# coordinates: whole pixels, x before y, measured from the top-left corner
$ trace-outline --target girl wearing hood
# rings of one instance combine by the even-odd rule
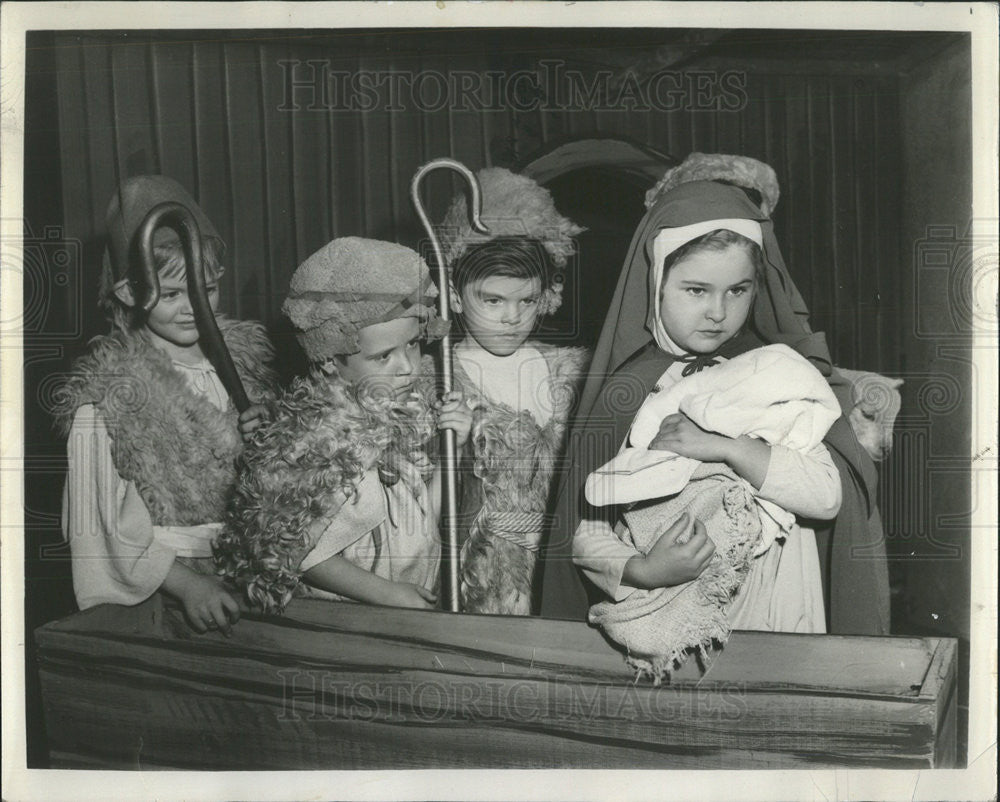
[[[139,263],[138,231],[148,212],[165,201],[175,201],[192,211],[201,234],[207,287],[212,310],[216,309],[224,245],[215,228],[185,189],[167,176],[132,177],[121,184],[109,205],[106,217],[107,237],[98,300],[113,330],[94,339],[61,392],[56,422],[68,436],[69,472],[63,498],[63,530],[71,548],[74,591],[81,610],[103,603],[135,605],[161,590],[178,600],[194,630],[219,629],[226,632],[239,617],[239,605],[214,572],[211,543],[220,530],[235,478],[235,459],[262,418],[262,402],[272,395],[277,379],[269,365],[274,355],[263,325],[217,317],[217,322],[253,405],[239,416],[203,349],[186,286],[184,250],[176,230],[164,225],[153,233],[153,249],[160,288],[159,300],[147,314],[141,310],[147,291]]]
[[[635,233],[598,345],[570,439],[568,467],[560,493],[557,520],[544,553],[542,615],[583,618],[592,602],[626,596],[633,587],[661,587],[685,582],[701,575],[713,553],[703,528],[679,521],[648,554],[625,550],[610,532],[622,509],[592,506],[584,496],[584,479],[614,456],[626,439],[640,405],[651,393],[699,371],[767,345],[782,343],[806,358],[839,390],[822,334],[812,334],[807,323],[807,311],[783,264],[769,217],[741,186],[709,179],[729,176],[693,175],[657,195]],[[788,454],[742,438],[725,442],[695,426],[685,415],[670,415],[651,444],[702,461],[723,462],[757,490],[776,492],[779,505],[803,518],[833,518],[816,526],[817,555],[806,532],[795,560],[771,566],[772,591],[788,593],[788,585],[778,585],[781,576],[796,576],[798,610],[768,617],[773,604],[754,605],[761,628],[790,628],[779,621],[794,620],[798,630],[885,634],[888,630],[888,580],[874,491],[876,477],[873,464],[860,447],[845,418],[839,416],[824,438],[825,449],[778,481],[794,459]],[[823,510],[799,508],[798,477],[807,476],[831,503]],[[604,533],[604,550],[595,547],[598,528]]]

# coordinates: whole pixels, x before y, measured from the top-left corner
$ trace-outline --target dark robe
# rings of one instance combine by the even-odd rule
[[[752,311],[754,329],[725,344],[719,354],[729,358],[765,344],[784,343],[809,359],[828,379],[844,410],[850,410],[850,385],[833,369],[822,333],[812,333],[805,321],[805,308],[782,261],[770,223],[739,189],[698,181],[673,190],[650,209],[636,231],[596,352],[569,440],[554,521],[543,551],[540,612],[544,616],[585,620],[589,605],[604,598],[572,563],[572,539],[581,519],[618,515],[613,508],[594,509],[586,502],[583,490],[587,475],[613,457],[624,441],[637,410],[675,357],[661,351],[651,340],[648,276],[652,237],[664,226],[685,225],[705,219],[744,218],[760,220],[764,234],[765,274]],[[874,463],[858,442],[844,415],[833,426],[824,441],[840,473],[843,493],[842,508],[833,522],[803,522],[816,531],[829,633],[889,634],[889,592],[884,540],[876,504],[877,475]],[[637,312],[646,307],[645,325]]]

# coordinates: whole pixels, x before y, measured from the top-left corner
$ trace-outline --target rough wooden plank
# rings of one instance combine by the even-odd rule
[[[745,767],[866,766],[929,767],[945,762],[955,732],[948,729],[947,697],[954,686],[954,643],[935,639],[861,638],[737,633],[703,679],[693,672],[661,687],[634,681],[620,654],[582,622],[464,615],[297,601],[285,618],[247,616],[228,639],[220,635],[194,636],[176,612],[155,599],[133,608],[102,607],[41,628],[36,634],[53,759],[60,765],[157,766],[214,769],[469,767]]]
[[[934,752],[934,764],[936,768],[951,768],[957,766],[960,757],[957,753],[957,716],[958,708],[957,675],[958,670],[957,645],[953,639],[940,640],[930,665],[921,692],[922,696],[935,699],[937,717],[936,724],[937,736]]]
[[[295,681],[280,671],[282,683],[267,683],[264,670],[232,687],[223,676],[193,679],[174,673],[142,671],[118,662],[105,665],[46,662],[45,667],[50,726],[61,752],[99,755],[124,763],[148,759],[182,768],[368,768],[502,766],[522,767],[607,765],[617,755],[622,767],[636,758],[644,764],[677,767],[749,767],[845,765],[931,767],[935,714],[931,703],[760,693],[742,688],[690,690],[502,678],[475,679],[436,672],[340,673],[323,667],[295,671]]]
[[[129,635],[168,639],[184,650],[186,643],[196,643],[208,653],[247,650],[315,660],[339,660],[346,654],[357,665],[391,665],[421,668],[448,666],[450,671],[534,675],[555,670],[568,677],[631,681],[634,676],[621,655],[598,631],[579,622],[500,616],[481,616],[296,600],[283,618],[247,614],[228,639],[217,633],[197,637],[186,628],[176,611],[164,610],[157,601],[131,608],[101,607],[39,630],[40,643],[58,631],[101,634],[95,648],[104,649]],[[673,684],[691,682],[748,683],[758,687],[802,687],[834,692],[915,695],[924,681],[937,639],[817,636],[737,631],[714,660],[705,678],[693,660],[674,675]]]

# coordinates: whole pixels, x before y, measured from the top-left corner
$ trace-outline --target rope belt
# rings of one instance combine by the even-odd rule
[[[492,533],[530,551],[536,552],[540,550],[540,544],[546,521],[546,515],[541,512],[522,512],[514,511],[494,512],[486,514],[485,508],[480,510],[475,520],[473,528],[487,528]]]

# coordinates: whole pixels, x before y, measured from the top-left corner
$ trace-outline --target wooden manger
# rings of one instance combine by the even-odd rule
[[[229,637],[191,633],[178,612],[156,597],[137,607],[104,606],[43,626],[35,632],[52,766],[67,768],[195,769],[622,768],[681,769],[859,767],[925,768],[954,766],[956,757],[956,643],[949,638],[853,637],[736,632],[703,678],[692,660],[665,686],[635,680],[620,654],[584,622],[452,614],[301,600],[293,603],[284,617],[245,615]]]

